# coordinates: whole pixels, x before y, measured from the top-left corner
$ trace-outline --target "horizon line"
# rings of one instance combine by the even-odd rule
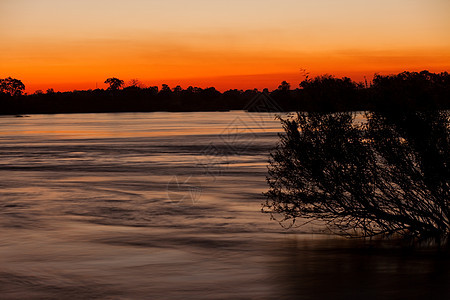
[[[103,82],[108,78],[115,77],[124,80],[126,85],[124,87],[130,86],[130,80],[138,80],[141,85],[146,88],[155,86],[160,87],[165,84],[172,88],[180,85],[184,89],[191,86],[205,89],[213,87],[217,90],[221,92],[229,90],[262,90],[267,89],[272,90],[276,89],[281,82],[286,81],[293,87],[308,78],[312,78],[320,76],[329,75],[338,78],[342,78],[346,77],[357,83],[371,82],[376,75],[393,75],[405,72],[417,72],[428,71],[432,73],[438,73],[449,72],[448,70],[433,68],[421,68],[409,70],[382,70],[373,72],[365,71],[342,72],[334,70],[331,72],[308,72],[308,70],[298,68],[299,72],[262,73],[256,74],[226,75],[203,77],[153,79],[141,79],[137,77],[133,77],[129,78],[115,75],[107,76],[103,79],[98,81],[85,81],[50,83],[27,83],[27,81],[15,76],[9,76],[21,80],[25,85],[25,94],[33,94],[38,90],[44,91],[52,89],[56,92],[61,92],[84,91],[100,89],[106,89],[108,85]],[[248,81],[242,82],[246,79]]]

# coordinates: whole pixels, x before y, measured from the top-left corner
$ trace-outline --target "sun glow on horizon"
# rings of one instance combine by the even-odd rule
[[[183,1],[179,0],[159,1],[132,0],[128,1],[104,0],[89,1],[23,0],[2,0],[0,4],[0,40],[0,78],[10,76],[21,79],[26,85],[28,93],[38,89],[70,90],[104,87],[103,82],[107,77],[115,76],[124,79],[138,78],[147,85],[177,85],[215,86],[220,90],[231,88],[273,88],[282,80],[299,82],[303,79],[300,69],[305,69],[313,75],[328,73],[360,80],[365,76],[370,79],[374,73],[394,73],[406,70],[411,71],[428,70],[436,72],[450,70],[450,2],[443,0],[420,1],[416,0],[343,1],[321,0],[314,1],[274,0]]]

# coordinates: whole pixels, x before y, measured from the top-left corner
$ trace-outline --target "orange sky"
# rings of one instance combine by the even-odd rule
[[[136,77],[147,85],[160,85],[165,82],[171,86],[214,86],[221,90],[232,88],[275,88],[283,79],[295,86],[304,78],[300,70],[305,69],[313,75],[327,73],[362,80],[363,76],[372,77],[374,73],[393,73],[405,70],[416,71],[426,69],[437,72],[450,70],[450,0],[380,0],[376,1],[352,0],[208,0],[157,0],[77,0],[0,0],[0,78],[10,76],[23,80],[29,93],[39,89],[71,90],[104,87],[103,80],[114,75],[126,81]]]

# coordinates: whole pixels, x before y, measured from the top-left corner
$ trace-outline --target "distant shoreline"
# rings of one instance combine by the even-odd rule
[[[420,72],[403,72],[396,75],[376,75],[370,83],[357,83],[346,77],[338,78],[328,75],[303,80],[296,89],[284,80],[276,90],[229,90],[222,93],[211,87],[206,89],[191,87],[184,89],[180,87],[171,88],[165,85],[160,89],[156,87],[141,87],[136,85],[123,88],[111,85],[109,89],[101,89],[66,92],[54,92],[51,88],[45,93],[41,91],[30,95],[21,95],[25,88],[21,81],[9,77],[1,80],[19,83],[19,89],[2,85],[0,92],[0,115],[55,114],[84,113],[150,112],[196,112],[244,110],[254,112],[281,112],[300,111],[311,112],[315,111],[334,112],[342,111],[411,110],[450,109],[450,75],[446,72],[437,74],[424,71]]]

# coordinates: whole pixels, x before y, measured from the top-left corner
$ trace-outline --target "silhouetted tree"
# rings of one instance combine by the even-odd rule
[[[174,89],[173,87],[173,92],[177,94],[181,93],[182,89],[183,90],[180,85],[177,85]]]
[[[139,79],[135,78],[131,79],[128,83],[128,86],[126,87],[131,88],[139,89],[146,88],[145,84],[140,81]]]
[[[419,237],[447,237],[450,231],[450,139],[449,135],[450,123],[450,113],[445,111],[426,111],[428,112],[386,113],[367,113],[365,122],[355,122],[355,113],[336,113],[332,114],[316,113],[299,113],[282,121],[285,132],[271,157],[268,178],[269,190],[266,194],[267,200],[263,205],[263,211],[282,216],[281,222],[285,222],[289,225],[295,224],[296,220],[321,220],[331,227],[345,234],[371,236],[383,234]]]
[[[124,81],[114,77],[110,78],[107,78],[104,83],[107,84],[109,84],[108,90],[117,90],[121,88],[124,84]]]
[[[157,94],[159,89],[158,86],[150,86],[146,88],[146,89],[150,94],[151,95],[153,96]]]
[[[161,92],[170,93],[171,91],[170,87],[166,84],[162,84]]]
[[[22,95],[22,94],[25,89],[25,85],[21,82],[23,81],[14,78],[8,77],[4,79],[0,79],[0,92],[8,94],[12,96],[18,96]]]
[[[289,83],[285,81],[284,81],[278,86],[278,90],[285,91],[291,90],[290,89],[291,87]]]
[[[403,72],[396,75],[375,75],[373,81],[372,89],[374,94],[373,101],[378,110],[385,110],[424,109],[443,108],[447,107],[450,100],[450,75],[446,72],[438,74],[425,71],[419,72]]]
[[[317,111],[335,111],[356,110],[361,109],[354,104],[357,101],[361,102],[362,99],[358,97],[357,90],[363,88],[363,85],[352,81],[349,77],[337,78],[331,75],[323,75],[312,78],[308,78],[301,82],[299,85],[302,90],[301,94],[304,102],[309,104],[309,109]]]

